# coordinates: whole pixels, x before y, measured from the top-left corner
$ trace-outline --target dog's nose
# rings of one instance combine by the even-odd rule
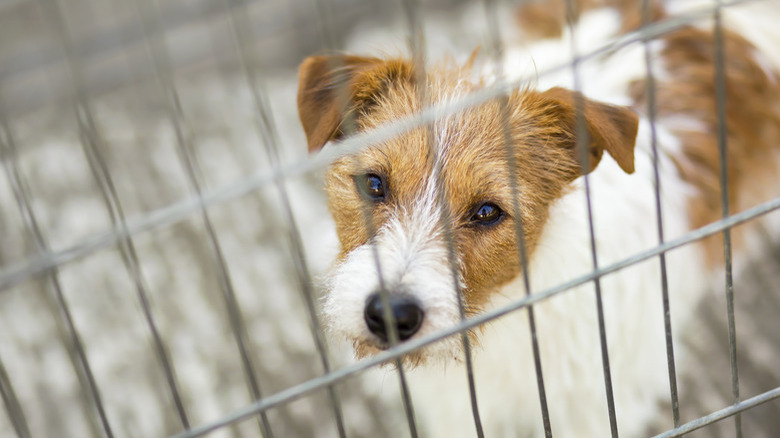
[[[424,313],[418,302],[409,296],[388,294],[388,300],[394,317],[399,339],[402,341],[409,339],[418,331],[421,326],[423,321]],[[384,318],[384,307],[379,293],[374,293],[367,302],[364,313],[364,317],[370,331],[384,341],[387,342],[389,338],[385,325]]]

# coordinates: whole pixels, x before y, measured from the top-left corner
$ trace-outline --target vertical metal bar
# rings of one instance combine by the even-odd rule
[[[390,347],[396,346],[400,341],[395,318],[393,314],[389,296],[390,292],[386,284],[377,247],[374,243],[369,243],[374,261],[376,274],[378,278],[379,292],[381,302],[383,309],[383,320]],[[413,404],[407,381],[405,368],[401,357],[394,358],[394,364],[398,373],[401,396],[402,403],[411,437],[417,438],[418,434]],[[373,225],[372,217],[369,205],[361,208],[364,221],[367,231],[367,235],[372,236],[376,235],[377,231]],[[346,131],[354,129],[353,125],[354,121],[346,120],[345,125],[347,126]],[[352,158],[354,161],[358,158]]]
[[[248,36],[250,25],[244,0],[230,0],[230,22],[243,71],[251,92],[257,115],[256,128],[272,166],[278,169],[280,165],[279,150],[280,141],[265,93],[257,82],[256,73],[253,68],[254,63],[248,48],[251,40]],[[276,186],[282,201],[283,213],[289,226],[289,237],[296,266],[302,294],[307,307],[310,327],[324,372],[330,374],[331,368],[328,349],[322,331],[315,303],[312,277],[305,256],[302,238],[293,213],[287,189],[282,179],[276,179]],[[346,437],[346,431],[343,420],[342,405],[335,386],[328,386],[328,392],[339,436]]]
[[[527,296],[531,296],[530,274],[528,268],[528,261],[524,230],[524,225],[519,202],[520,198],[520,189],[517,182],[518,172],[516,158],[514,152],[514,143],[510,123],[510,111],[508,95],[503,95],[498,101],[501,108],[505,153],[513,202],[512,207],[515,220],[515,232],[523,278],[523,284]],[[544,434],[546,438],[552,438],[552,429],[545,387],[533,305],[529,305],[527,309],[531,341]],[[504,82],[504,46],[499,33],[499,27],[497,6],[495,0],[483,0],[487,22],[487,27],[493,51],[493,56],[496,67],[496,76],[499,83]]]
[[[395,318],[393,314],[389,296],[390,292],[386,284],[384,276],[377,246],[371,242],[370,244],[378,280],[380,298],[383,309],[383,320],[390,347],[396,346],[400,341]],[[413,404],[406,376],[406,371],[401,358],[396,356],[394,363],[399,379],[399,386],[401,393],[401,399],[411,437],[417,438],[418,434]],[[363,218],[366,226],[368,236],[375,236],[377,231],[373,225],[370,207],[367,206],[362,209]],[[349,120],[345,120],[343,131],[348,132],[354,129],[354,120]],[[346,117],[349,119],[350,115]]]
[[[454,288],[453,292],[457,299],[460,321],[466,320],[462,293],[459,283],[459,272],[454,243],[453,232],[450,220],[451,216],[442,185],[444,181],[440,178],[442,171],[441,165],[434,158],[438,147],[431,123],[426,124],[426,138],[428,149],[429,162],[434,164],[432,175],[433,181],[436,188],[436,198],[440,211],[440,224],[444,232],[447,245],[448,262],[450,267]],[[401,0],[406,17],[409,34],[409,44],[417,77],[416,80],[420,95],[421,108],[427,108],[432,102],[428,91],[425,61],[424,33],[419,16],[419,0]],[[465,331],[460,333],[461,337],[470,402],[475,429],[477,436],[482,438],[484,434],[481,418],[479,412],[470,341]]]
[[[67,333],[66,348],[75,373],[84,392],[86,400],[85,405],[94,410],[98,418],[96,423],[94,416],[88,416],[88,424],[94,437],[100,433],[98,429],[102,427],[103,433],[107,438],[113,438],[113,433],[104,408],[101,395],[95,379],[79,333],[75,326],[70,309],[62,289],[57,268],[53,267],[48,272],[54,297],[50,306],[55,317],[59,333]],[[4,119],[2,125],[5,138],[0,142],[5,157],[3,161],[9,181],[26,226],[31,234],[37,250],[42,253],[50,253],[50,249],[38,224],[26,186],[18,169],[18,159],[16,147]],[[47,303],[51,302],[48,295]]]
[[[320,24],[319,31],[322,37],[323,42],[323,46],[326,50],[333,51],[341,49],[343,45],[343,43],[334,31],[335,27],[332,14],[333,6],[331,2],[334,0],[312,0],[314,6],[320,19],[315,21]],[[346,95],[346,89],[345,87],[342,97]],[[342,99],[345,103],[346,103],[346,99]]]
[[[726,103],[725,53],[722,16],[722,0],[717,0],[717,7],[714,12],[714,29],[713,34],[714,38],[715,84],[716,109],[718,120],[718,141],[720,172],[720,181],[722,212],[724,219],[730,215],[727,151],[727,134]],[[734,404],[739,403],[740,399],[738,369],[736,345],[736,330],[734,310],[734,294],[732,264],[732,246],[730,228],[725,228],[723,234],[726,292],[728,327],[729,348]],[[742,438],[741,414],[737,413],[734,418],[735,422],[735,431],[737,438]]]
[[[377,246],[375,244],[371,244],[372,255],[374,259],[376,272],[378,277],[379,293],[383,309],[383,319],[390,347],[396,346],[400,341],[397,327],[390,303],[389,290],[386,285],[382,269]],[[401,357],[396,357],[394,361],[399,378],[399,384],[402,402],[411,438],[417,438],[418,434],[413,404],[406,377],[406,374]],[[362,211],[367,228],[368,236],[374,236],[377,230],[373,226],[371,214],[368,207],[362,208]]]
[[[30,438],[31,436],[27,420],[22,406],[13,387],[12,382],[6,370],[3,360],[0,357],[0,395],[6,408],[6,411],[16,433],[19,438]],[[11,171],[10,167],[12,159],[9,152],[10,146],[8,146],[12,141],[9,127],[4,113],[4,109],[0,101],[0,160],[5,164],[7,176],[12,187],[15,187],[12,181]],[[2,81],[2,74],[0,74],[0,84]]]
[[[169,61],[169,56],[162,40],[162,26],[159,22],[159,12],[155,0],[149,0],[148,7],[138,7],[147,14],[140,11],[144,37],[154,68],[156,79],[166,98],[165,103],[169,120],[174,129],[179,156],[191,187],[198,199],[201,216],[216,268],[228,314],[229,321],[239,352],[245,377],[249,386],[250,393],[255,401],[263,398],[259,382],[255,374],[253,361],[249,349],[248,332],[235,293],[222,249],[203,199],[202,181],[189,136],[190,130],[185,127],[185,119]],[[271,438],[273,435],[266,412],[261,412],[258,424],[262,434],[265,438]]]
[[[644,49],[646,73],[646,93],[648,97],[647,108],[650,128],[654,183],[655,187],[655,202],[657,223],[657,231],[659,244],[663,244],[665,240],[664,236],[663,215],[661,201],[661,182],[659,174],[659,152],[657,142],[656,117],[657,111],[655,78],[652,67],[652,56],[650,48],[650,40],[645,39],[644,44]],[[679,402],[672,331],[666,259],[666,253],[660,253],[659,258],[661,277],[662,300],[667,358],[667,365],[669,377],[670,393],[673,417],[673,423],[676,428],[680,423]],[[648,25],[651,21],[652,0],[642,0],[642,26]]]
[[[25,414],[21,404],[17,396],[3,362],[0,358],[0,395],[6,408],[6,411],[18,438],[30,438],[31,434]]]
[[[143,313],[151,334],[156,354],[161,365],[180,421],[185,429],[189,428],[189,423],[168,351],[162,340],[151,310],[147,289],[141,271],[135,247],[129,234],[124,213],[106,163],[98,148],[100,141],[93,115],[89,103],[79,59],[73,47],[73,43],[58,3],[55,0],[52,4],[52,13],[68,63],[71,79],[76,92],[76,101],[74,105],[82,146],[94,178],[100,189],[102,198],[114,226],[123,236],[119,241],[119,247],[124,265],[134,282]]]
[[[397,345],[399,341],[398,332],[389,302],[389,293],[382,272],[378,251],[375,245],[371,244],[372,253],[375,263],[378,278],[380,299],[383,307],[383,319],[390,346]],[[402,360],[399,356],[394,361],[399,378],[399,385],[401,393],[401,398],[411,437],[417,438],[418,434],[413,405]],[[333,51],[339,49],[341,45],[333,29],[333,24],[331,12],[332,8],[325,5],[326,0],[313,0],[316,8],[321,18],[321,31],[325,48]],[[342,125],[342,129],[346,136],[354,132],[356,127],[353,113],[346,111]],[[337,85],[342,87],[336,97],[341,108],[347,108],[349,101],[349,86],[347,82]],[[369,236],[374,236],[376,231],[373,226],[370,210],[366,207],[362,211]],[[334,65],[330,69],[335,70],[341,66]]]
[[[612,438],[618,438],[618,430],[610,364],[605,325],[600,278],[594,278],[599,333],[603,370],[611,434]],[[587,145],[588,145],[588,134],[584,118],[584,97],[575,94],[575,107],[577,123],[576,138],[576,148],[579,152],[582,168],[587,169],[589,165]],[[574,90],[578,91],[582,89],[580,81],[578,52],[576,39],[575,12],[576,7],[572,0],[566,0],[566,19],[570,32],[570,43],[572,54],[572,69]],[[584,180],[589,231],[591,256],[594,270],[599,269],[595,238],[595,231],[593,223],[593,219],[590,182],[589,176],[586,172],[583,176]]]
[[[395,317],[392,312],[392,307],[390,303],[390,292],[387,286],[382,269],[377,245],[370,243],[376,271],[378,279],[380,300],[383,308],[383,320],[390,347],[396,346],[400,341]],[[402,402],[411,438],[417,438],[418,436],[414,407],[408,385],[405,368],[401,357],[396,357],[394,361],[398,375]],[[369,206],[362,208],[362,212],[366,226],[368,236],[375,236],[377,231],[373,226],[372,213]],[[354,129],[354,120],[348,120],[344,124],[349,127],[347,130]]]

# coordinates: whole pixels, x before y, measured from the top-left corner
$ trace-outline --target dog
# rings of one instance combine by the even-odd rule
[[[332,336],[351,342],[357,359],[374,355],[399,342],[426,337],[475,316],[549,289],[672,240],[723,217],[720,171],[716,36],[710,21],[680,27],[644,45],[637,43],[580,64],[575,76],[571,69],[537,77],[535,84],[446,116],[332,161],[325,176],[326,194],[342,249],[327,276],[323,312]],[[670,393],[663,291],[668,290],[672,334],[689,329],[696,304],[722,275],[723,244],[718,235],[666,252],[664,268],[657,258],[648,259],[535,303],[533,343],[528,309],[511,313],[468,332],[481,427],[487,437],[544,437],[546,427],[560,437],[605,437],[616,427],[622,437],[642,436]],[[411,60],[337,54],[307,58],[300,67],[298,111],[310,152],[339,147],[341,139],[417,114],[428,105],[446,104],[497,83],[496,69],[475,67],[474,58],[460,65],[451,60],[424,69]],[[775,49],[780,40],[775,24],[780,8],[770,1],[723,9],[723,42],[728,201],[732,214],[780,195],[780,57]],[[640,26],[637,3],[617,0],[580,2],[575,28],[569,29],[556,11],[535,6],[519,7],[517,17],[531,43],[509,50],[500,70],[511,81],[528,75],[529,70],[571,59],[571,32],[583,52]],[[401,357],[401,365],[408,371],[413,404],[427,436],[476,436],[465,366],[464,344],[460,336],[451,336]],[[734,254],[749,254],[753,232],[777,224],[776,214],[733,230]],[[655,21],[684,12],[681,5],[695,9],[697,2],[654,3],[650,16]],[[616,422],[610,421],[603,356],[608,355]],[[550,426],[544,426],[535,362],[539,360]],[[596,288],[602,304],[605,344],[601,343]],[[686,354],[675,337],[674,346],[678,366],[684,366]],[[644,59],[648,52],[652,59],[652,83]],[[651,85],[655,96],[652,114],[649,105]],[[665,428],[672,428],[671,413],[666,413]]]

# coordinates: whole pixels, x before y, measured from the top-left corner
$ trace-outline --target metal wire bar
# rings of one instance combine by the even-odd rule
[[[335,26],[334,18],[332,13],[333,9],[333,0],[312,0],[314,6],[317,12],[319,19],[317,22],[319,26],[319,34],[322,36],[323,46],[326,50],[337,50],[343,46],[343,43],[336,32],[334,32]],[[339,93],[343,95],[345,93]]]
[[[202,180],[189,137],[190,131],[187,127],[178,93],[168,60],[169,56],[162,41],[162,29],[156,18],[160,14],[153,0],[140,8],[144,35],[159,85],[166,97],[165,108],[175,133],[177,149],[191,188],[202,202]],[[200,201],[201,217],[217,271],[222,293],[226,306],[231,329],[238,348],[245,377],[249,386],[250,394],[254,400],[262,399],[262,394],[249,348],[248,334],[220,243],[205,205]],[[258,426],[264,437],[271,438],[273,434],[266,413],[260,413]]]
[[[100,189],[102,197],[114,226],[126,230],[126,219],[106,163],[98,149],[99,136],[85,90],[82,72],[79,67],[80,64],[72,47],[72,40],[67,30],[59,5],[55,5],[54,15],[58,32],[68,63],[77,99],[74,106],[83,148],[94,178]],[[190,428],[174,369],[171,362],[167,348],[161,338],[151,310],[147,290],[134,245],[129,235],[118,241],[120,251],[124,265],[134,282],[144,316],[151,333],[156,354],[161,365],[180,421],[185,428]]]
[[[725,54],[722,17],[722,0],[717,0],[713,16],[714,22],[714,54],[716,111],[718,120],[718,141],[722,214],[724,218],[730,215],[729,194],[728,189],[729,185],[727,165],[727,132],[726,111]],[[732,263],[732,250],[730,229],[723,229],[723,238],[725,278],[728,326],[728,336],[733,398],[736,404],[740,399],[736,341],[736,329],[734,309],[734,293]],[[742,438],[741,416],[738,412],[734,417],[736,437]]]
[[[527,296],[532,295],[523,220],[520,207],[520,191],[517,180],[518,173],[512,134],[509,122],[510,112],[507,94],[498,97],[502,118],[502,125],[506,159],[513,202],[512,207],[515,220],[515,233],[523,279],[524,288]],[[552,429],[543,375],[543,371],[536,327],[534,309],[532,305],[527,308],[532,349],[544,432],[546,438],[552,438]],[[497,69],[496,76],[499,82],[504,82],[503,62],[504,52],[504,46],[500,37],[496,5],[495,0],[484,0],[487,27],[493,51],[494,60]]]
[[[0,357],[0,395],[6,408],[6,411],[18,438],[30,438],[31,435],[28,423],[22,407],[17,396],[3,362]]]
[[[742,412],[773,400],[780,399],[780,387],[775,388],[750,398],[746,400],[737,402],[733,405],[694,420],[658,435],[652,438],[670,438],[682,436],[701,428],[731,416],[739,416]]]
[[[387,340],[391,348],[399,344],[400,340],[396,319],[393,313],[389,295],[390,295],[382,268],[382,264],[379,255],[377,246],[373,241],[369,243],[374,263],[374,268],[377,275],[384,327],[388,338]],[[399,386],[401,393],[401,399],[411,438],[417,438],[418,434],[413,404],[401,356],[399,355],[393,359],[399,379]],[[371,207],[365,204],[361,209],[368,236],[375,236],[377,231],[373,224]],[[346,125],[352,125],[355,120],[350,120]],[[352,158],[352,160],[357,160],[357,158]],[[348,118],[351,116],[344,116]]]
[[[384,276],[377,246],[374,242],[369,241],[370,247],[378,282],[380,299],[382,306],[382,316],[388,343],[392,349],[400,343],[397,324],[393,313],[389,295],[390,293]],[[417,438],[418,434],[413,404],[401,355],[392,358],[399,378],[399,385],[403,407],[411,437]],[[373,224],[371,207],[365,204],[361,209],[367,235],[375,236],[377,231]],[[344,115],[345,132],[355,131],[355,121],[350,113]],[[348,98],[346,84],[345,83],[338,98],[345,103]],[[355,162],[358,158],[350,158]],[[346,104],[341,106],[347,108]]]
[[[390,347],[397,345],[400,341],[398,330],[390,302],[389,293],[382,270],[378,249],[374,242],[369,242],[371,249],[378,281],[380,299],[383,309],[382,318]],[[405,368],[400,356],[393,359],[399,379],[402,403],[411,437],[417,438],[418,434],[413,404],[407,381]],[[332,1],[315,0],[316,7],[322,18],[322,24],[321,31],[326,49],[334,50],[342,46],[342,42],[337,37],[333,30]],[[357,126],[354,113],[345,109],[341,128],[347,136],[355,134]],[[336,96],[339,106],[346,109],[350,107],[350,93],[348,80],[341,84]],[[368,235],[373,236],[378,232],[373,225],[372,214],[370,207],[366,205],[361,210]],[[333,71],[340,69],[340,65],[330,65]]]
[[[377,275],[380,299],[383,309],[383,321],[390,346],[396,346],[399,342],[398,330],[389,300],[389,293],[382,270],[378,250],[374,242],[369,242]],[[417,438],[418,434],[413,404],[407,381],[405,369],[400,356],[393,359],[399,379],[399,385],[402,403],[411,437]],[[325,48],[334,51],[343,46],[333,30],[332,1],[320,0],[314,0],[315,6],[322,18],[322,24],[320,29]],[[350,106],[350,99],[349,80],[337,85],[335,98],[339,107],[343,109],[341,129],[347,137],[355,134],[357,126],[354,113],[348,110]],[[374,229],[369,206],[365,205],[361,210],[366,227],[367,235],[374,236],[377,230]],[[343,67],[339,65],[329,65],[331,71],[335,71]],[[321,150],[318,156],[325,155]],[[367,142],[365,146],[373,143]],[[337,60],[332,63],[337,64]]]
[[[5,367],[3,360],[0,357],[0,395],[2,398],[9,418],[16,433],[19,438],[28,438],[31,436],[29,426],[22,406],[17,396]],[[20,185],[14,183],[14,179],[12,175],[11,163],[15,156],[12,157],[10,150],[13,143],[7,121],[4,116],[2,102],[0,102],[0,156],[5,166],[6,174],[12,187],[17,187]]]
[[[391,348],[397,346],[400,342],[396,320],[392,310],[387,284],[384,276],[377,246],[374,242],[369,241],[379,288],[379,294],[382,307],[382,315],[385,331],[387,335],[387,340]],[[401,356],[399,355],[393,359],[399,379],[399,385],[403,407],[411,437],[417,438],[418,434],[413,404]],[[368,236],[375,236],[377,231],[373,224],[371,207],[365,204],[361,209]],[[353,116],[348,114],[345,121],[347,132],[355,130]],[[345,100],[348,91],[345,84],[339,98]],[[351,159],[357,162],[357,157]]]
[[[440,212],[440,225],[443,229],[444,239],[447,244],[447,257],[454,286],[453,294],[455,294],[459,311],[459,317],[461,321],[466,320],[463,298],[463,293],[458,280],[459,272],[454,244],[453,232],[450,220],[452,216],[446,200],[444,196],[442,172],[442,163],[434,165],[432,176],[436,189],[436,199]],[[462,344],[471,409],[477,436],[482,438],[484,434],[481,418],[479,412],[474,375],[471,344],[465,331],[460,334]],[[427,136],[430,154],[435,156],[436,141],[431,126],[427,125]]]
[[[440,207],[441,217],[440,223],[442,224],[444,231],[444,237],[447,244],[448,259],[459,311],[459,316],[461,321],[466,320],[463,298],[463,293],[458,281],[459,273],[455,251],[453,233],[452,227],[450,221],[451,213],[444,195],[444,191],[440,188],[437,192],[437,201]],[[466,332],[461,332],[460,336],[463,350],[470,404],[476,433],[478,438],[484,438],[484,433],[482,423],[479,411],[474,374],[474,368],[472,354],[471,344]],[[442,168],[439,164],[432,174],[436,186],[439,187],[443,179],[441,178]],[[428,138],[432,139],[433,135],[432,131],[428,128]],[[429,145],[433,146],[433,141],[429,141]]]
[[[97,422],[92,414],[87,416],[88,425],[94,436],[98,435],[101,427],[105,436],[109,438],[114,436],[104,408],[101,395],[95,379],[80,336],[75,326],[69,306],[63,292],[58,273],[60,269],[56,266],[47,271],[47,276],[50,282],[53,294],[53,301],[46,293],[46,300],[55,318],[59,333],[67,333],[68,339],[64,341],[69,358],[81,387],[87,389],[82,393],[85,399],[84,403],[88,411],[93,409],[98,416]],[[50,253],[50,249],[42,233],[32,206],[29,194],[18,167],[18,158],[15,144],[4,119],[2,126],[5,138],[0,138],[0,145],[3,149],[3,163],[18,206],[26,227],[30,233],[37,251],[44,253]]]
[[[256,128],[272,166],[276,168],[280,166],[279,149],[279,138],[266,95],[257,82],[257,75],[253,68],[251,52],[248,48],[249,42],[248,34],[250,25],[245,18],[247,14],[239,14],[240,10],[246,10],[245,0],[230,0],[230,22],[244,75],[251,92],[257,114]],[[276,184],[282,203],[284,217],[289,225],[289,236],[302,294],[307,307],[310,327],[324,372],[329,373],[331,368],[327,344],[320,329],[321,325],[314,300],[313,282],[303,248],[303,241],[290,203],[289,194],[283,180],[279,179]],[[346,437],[341,401],[334,385],[327,388],[339,436]]]
[[[586,198],[586,207],[590,240],[590,249],[594,271],[599,268],[596,246],[592,207],[590,179],[588,172],[590,164],[588,147],[589,139],[584,113],[585,109],[584,97],[576,93],[574,102],[576,117],[576,142],[575,149],[579,154],[579,159],[583,173],[584,186]],[[603,375],[605,386],[609,420],[612,438],[619,437],[610,362],[607,339],[600,278],[594,278],[594,283],[600,344],[602,360]],[[579,62],[576,58],[578,51],[576,42],[575,9],[574,0],[566,0],[566,19],[570,32],[570,43],[573,59],[571,65],[571,69],[573,77],[573,89],[578,92],[582,89],[579,72]]]
[[[388,342],[391,349],[400,344],[400,340],[395,317],[393,313],[388,290],[382,269],[377,245],[372,242],[370,245],[377,275],[378,280],[380,300],[383,308],[383,319],[385,331],[388,337]],[[406,377],[405,369],[400,355],[393,358],[394,364],[398,373],[402,403],[410,433],[411,438],[417,438],[418,434],[413,404]],[[374,236],[377,231],[373,225],[371,214],[370,207],[366,206],[361,209],[366,226],[368,235]]]
[[[410,393],[408,388],[408,384],[402,362],[398,356],[396,359],[396,365],[399,376],[399,381],[402,393],[402,400],[405,414],[410,432],[410,436],[413,438],[417,438],[418,434],[413,404]],[[387,293],[381,291],[385,289],[380,289],[380,297],[384,295],[383,301],[387,302]],[[397,337],[397,329],[394,325],[388,332],[388,334],[395,332]],[[392,318],[388,319],[385,313],[384,317],[386,328]],[[391,336],[390,340],[392,346],[393,339]],[[385,306],[386,310],[389,306]]]
[[[490,86],[455,101],[437,104],[425,109],[417,114],[401,118],[394,122],[366,132],[353,135],[340,143],[339,148],[332,148],[307,159],[267,171],[262,171],[219,189],[203,192],[202,199],[192,197],[178,201],[139,217],[128,219],[128,233],[132,235],[180,222],[200,209],[201,202],[207,207],[233,200],[274,182],[277,178],[296,176],[322,168],[338,157],[354,153],[371,144],[382,142],[414,128],[488,101],[533,81],[537,75],[522,77],[514,81]],[[116,229],[108,232],[96,234],[66,249],[42,254],[0,270],[0,291],[22,282],[35,275],[114,244],[125,235],[122,230]],[[656,38],[672,31],[698,18],[711,16],[714,8],[708,7],[657,22],[601,46],[585,54],[581,54],[574,59],[580,62],[600,56],[648,39]],[[551,74],[570,68],[570,63],[566,62],[540,72],[539,75]],[[722,5],[727,6],[751,3],[759,0],[734,0]]]
[[[383,272],[377,245],[373,241],[369,241],[374,263],[374,268],[377,275],[384,328],[388,338],[388,343],[391,348],[399,344],[400,340],[395,316],[392,311],[392,306],[390,300],[390,293]],[[411,438],[417,438],[418,434],[413,403],[409,389],[406,372],[400,355],[393,360],[398,374],[402,403]],[[364,205],[361,209],[368,236],[375,236],[378,230],[374,227],[371,208],[369,205]],[[355,130],[353,115],[345,115],[347,128],[347,132]],[[346,85],[342,93],[342,98],[346,96]],[[357,158],[351,159],[358,162]]]
[[[652,66],[653,62],[650,46],[650,40],[645,40],[644,49],[646,73],[646,94],[648,99],[647,106],[647,116],[650,128],[650,135],[653,165],[653,172],[655,191],[655,206],[656,210],[658,241],[662,244],[664,240],[663,214],[661,200],[661,180],[659,174],[659,155],[657,139],[656,117],[657,113],[655,77]],[[665,339],[667,355],[667,365],[669,377],[670,395],[674,427],[680,426],[679,402],[671,320],[671,315],[668,286],[666,254],[662,252],[659,256],[660,273]],[[642,25],[646,27],[651,21],[651,10],[653,0],[642,0]]]
[[[217,421],[194,428],[187,432],[176,435],[170,438],[192,438],[204,435],[225,426],[245,419],[261,411],[270,409],[276,406],[293,401],[325,386],[339,382],[352,376],[443,339],[477,327],[498,318],[592,281],[596,279],[652,258],[680,247],[716,234],[760,216],[780,210],[780,197],[717,221],[690,232],[678,238],[641,252],[605,267],[600,268],[566,282],[531,295],[501,307],[470,318],[453,326],[423,337],[406,341],[370,358],[337,370],[329,374],[299,384],[267,397],[256,403],[237,410]]]
[[[442,171],[443,163],[436,158],[439,147],[434,132],[432,124],[425,124],[428,161],[433,167],[431,176],[435,190],[435,196],[440,215],[439,224],[443,231],[447,254],[447,258],[453,283],[453,292],[456,298],[460,321],[466,320],[462,291],[459,280],[459,269],[455,252],[454,240],[451,219],[451,214],[443,185]],[[424,43],[424,31],[419,16],[419,0],[401,0],[403,8],[409,35],[409,46],[417,75],[416,84],[420,94],[419,98],[422,108],[427,107],[431,102],[427,78],[426,59],[426,53]],[[470,405],[477,437],[484,438],[484,433],[478,405],[471,345],[467,332],[461,332],[460,336],[463,351]]]

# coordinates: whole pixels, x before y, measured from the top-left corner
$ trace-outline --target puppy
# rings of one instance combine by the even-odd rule
[[[329,274],[323,311],[333,336],[351,341],[357,358],[373,355],[400,341],[421,338],[459,323],[465,317],[481,314],[551,288],[659,245],[659,203],[664,240],[668,241],[722,217],[714,36],[710,22],[682,27],[650,43],[656,112],[650,116],[645,46],[638,43],[580,65],[576,75],[584,89],[575,92],[573,71],[540,76],[535,84],[447,116],[333,161],[326,174],[326,192],[342,248]],[[661,263],[653,257],[534,304],[536,336],[552,432],[561,437],[603,437],[611,434],[602,356],[608,353],[618,430],[622,436],[641,436],[670,391],[665,335]],[[300,67],[299,113],[310,151],[339,147],[339,140],[354,132],[365,132],[419,112],[431,104],[446,104],[495,83],[491,72],[447,62],[422,70],[410,60],[336,55],[308,57]],[[724,10],[725,114],[730,209],[736,212],[779,195],[780,85],[776,4],[766,3]],[[477,400],[485,437],[544,437],[528,311],[524,308],[469,332]],[[412,400],[427,436],[475,436],[461,337],[451,336],[401,358],[410,373]],[[673,334],[687,329],[691,315],[721,263],[723,248],[717,237],[671,250],[665,256],[664,286],[668,289]],[[544,36],[561,35],[561,40],[543,39],[525,49],[510,50],[502,71],[511,81],[543,66],[570,59],[569,30],[545,23]],[[583,53],[639,23],[618,6],[578,10],[577,40]],[[734,229],[735,252],[750,249],[748,228]],[[603,302],[606,352],[600,342],[596,286]],[[681,12],[660,7],[654,10],[654,19]],[[678,366],[684,366],[685,352],[675,343]],[[385,314],[392,314],[393,328],[386,325]]]

